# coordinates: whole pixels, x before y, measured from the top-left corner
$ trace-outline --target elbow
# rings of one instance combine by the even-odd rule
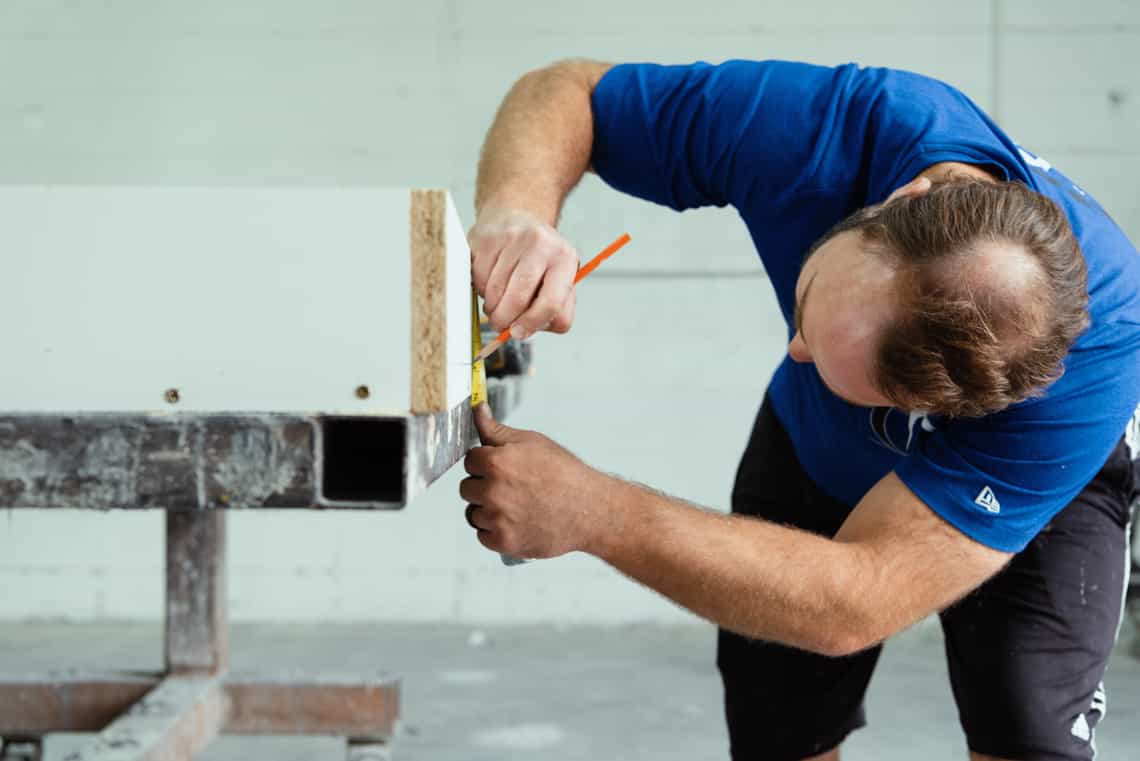
[[[570,61],[563,61],[532,69],[521,75],[514,84],[512,91],[516,93],[523,92],[549,94],[553,92],[571,92],[575,93],[584,92],[588,95],[592,91],[576,73]]]
[[[825,564],[819,573],[788,588],[784,596],[789,602],[781,608],[782,615],[773,617],[771,610],[757,610],[753,619],[747,621],[741,628],[749,636],[762,640],[773,640],[785,645],[816,654],[834,658],[847,657],[874,647],[898,630],[902,621],[886,586],[877,581],[879,575],[875,566],[852,561],[847,555]],[[845,553],[851,549],[849,545],[842,548]]]
[[[566,82],[571,83],[588,94],[592,92],[606,72],[612,68],[612,64],[604,63],[582,58],[560,60],[532,70],[523,75],[519,82],[538,82],[548,86],[551,82]]]
[[[854,655],[877,645],[893,633],[889,628],[891,602],[881,593],[887,587],[877,582],[879,578],[878,567],[871,558],[859,563],[851,556],[852,562],[835,564],[821,596],[818,621],[824,624],[817,628],[819,636],[813,651],[829,657],[844,657]],[[854,548],[846,544],[845,549],[849,552]]]
[[[881,608],[860,595],[848,592],[836,598],[826,607],[827,613],[817,617],[812,617],[804,623],[811,628],[807,645],[802,647],[813,652],[830,657],[845,657],[859,653],[877,645],[893,632],[884,630],[884,618]]]
[[[768,621],[757,622],[753,625],[746,625],[734,627],[730,624],[721,624],[738,631],[745,636],[759,640],[775,640],[787,646],[815,654],[835,658],[850,656],[875,646],[884,638],[871,627],[860,623],[858,618],[836,613],[830,615],[805,617],[798,625],[784,630],[783,634],[773,637],[773,629]]]
[[[822,655],[835,658],[845,657],[857,654],[872,647],[880,642],[881,638],[850,626],[833,627],[833,629],[818,638],[813,647],[807,649]]]

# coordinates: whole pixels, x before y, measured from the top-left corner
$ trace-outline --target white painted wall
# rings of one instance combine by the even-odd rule
[[[451,187],[469,224],[477,150],[498,102],[515,77],[531,66],[570,56],[675,62],[736,57],[781,57],[900,66],[943,77],[966,90],[1018,138],[1096,194],[1134,237],[1140,231],[1140,5],[1123,0],[1079,4],[1057,0],[962,0],[952,3],[732,0],[711,5],[673,0],[590,0],[561,4],[516,0],[204,2],[6,0],[0,14],[0,184],[409,185]],[[765,385],[783,350],[778,311],[741,226],[731,211],[676,214],[617,196],[591,179],[571,198],[562,227],[586,255],[628,228],[636,240],[584,286],[574,333],[537,342],[538,371],[513,422],[543,430],[597,466],[705,504],[725,507],[734,467]],[[452,472],[402,514],[237,513],[231,516],[232,615],[236,619],[381,619],[592,622],[675,621],[686,615],[588,558],[572,557],[506,570],[469,536]],[[161,613],[162,515],[38,512],[0,514],[0,617],[153,618]],[[33,330],[32,321],[6,330]]]

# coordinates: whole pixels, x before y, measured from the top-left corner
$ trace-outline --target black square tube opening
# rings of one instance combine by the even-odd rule
[[[400,503],[404,501],[405,438],[406,427],[404,418],[341,417],[322,420],[323,434],[323,464],[322,497],[331,502],[371,502]]]

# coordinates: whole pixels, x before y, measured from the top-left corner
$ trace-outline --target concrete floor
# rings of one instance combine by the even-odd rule
[[[727,758],[717,676],[713,664],[714,630],[705,627],[555,628],[475,629],[433,625],[341,626],[245,625],[233,630],[234,668],[280,668],[364,672],[378,668],[401,672],[404,680],[404,723],[393,747],[395,761],[508,761],[537,758],[546,761],[698,760]],[[870,727],[850,738],[844,759],[886,761],[897,759],[964,759],[965,753],[947,683],[939,628],[927,622],[889,643],[869,695]],[[157,668],[161,661],[161,634],[156,624],[0,624],[0,671],[31,671],[55,667]],[[1109,714],[1096,735],[1102,759],[1136,759],[1140,754],[1140,662],[1127,654],[1135,636],[1129,628],[1123,635],[1107,679]],[[199,757],[203,761],[308,761],[343,758],[342,744],[331,738],[273,738],[222,738]],[[50,741],[45,761],[57,761],[84,739],[73,734]]]

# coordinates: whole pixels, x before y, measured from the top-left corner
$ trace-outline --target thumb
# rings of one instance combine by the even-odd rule
[[[475,425],[483,445],[499,446],[507,443],[515,439],[518,432],[514,429],[497,421],[494,417],[489,404],[482,402],[473,411]]]

